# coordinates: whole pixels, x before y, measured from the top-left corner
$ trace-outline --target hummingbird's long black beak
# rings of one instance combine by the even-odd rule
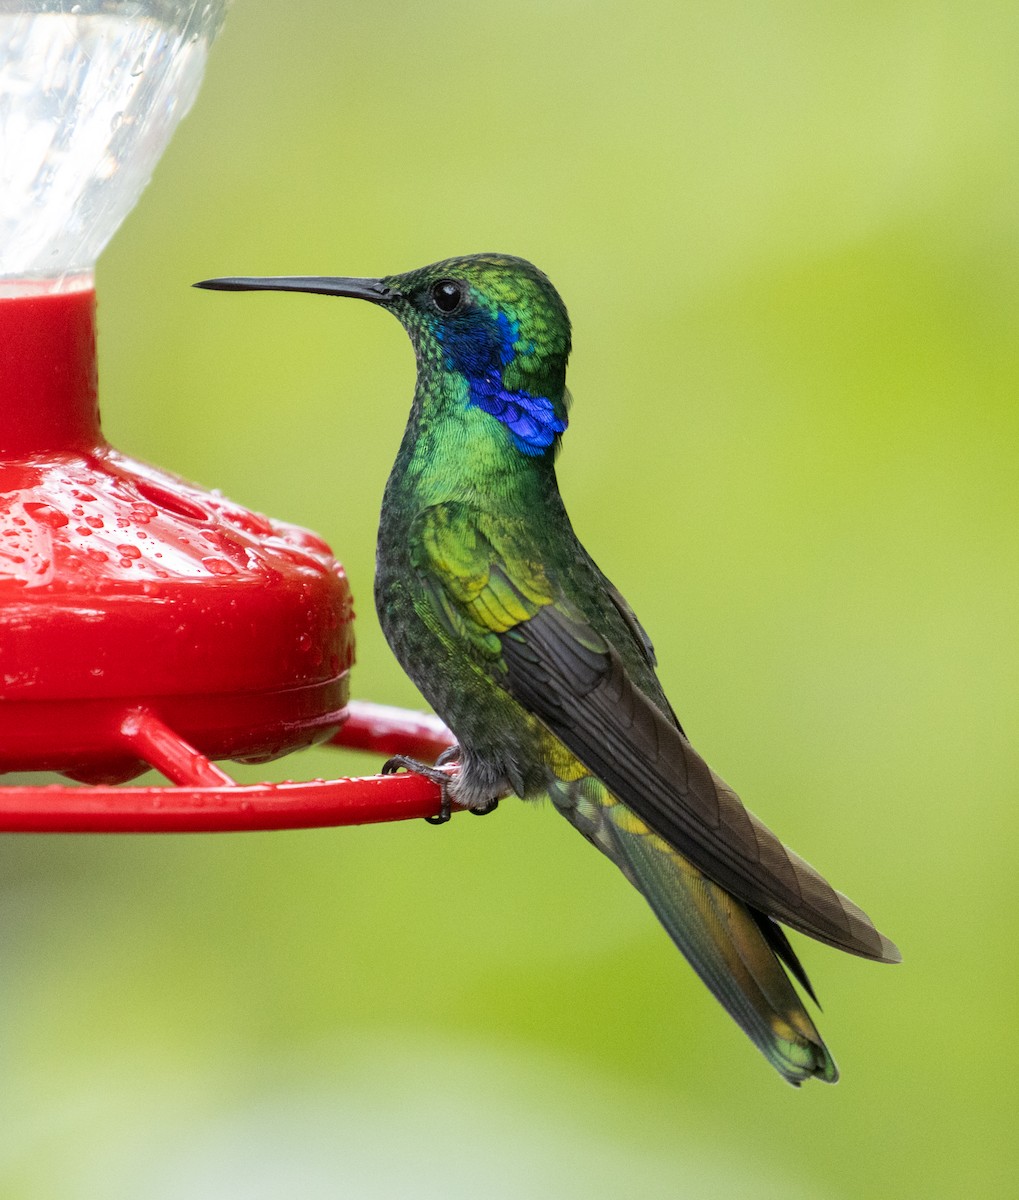
[[[232,291],[261,290],[307,292],[334,296],[358,298],[381,304],[390,303],[401,298],[401,294],[389,288],[380,280],[367,278],[298,276],[294,277],[235,277],[215,278],[196,282],[193,286],[201,289]]]

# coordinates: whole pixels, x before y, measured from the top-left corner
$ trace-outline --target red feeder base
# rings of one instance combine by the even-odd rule
[[[216,766],[180,742],[176,735],[152,717],[141,713],[136,727],[154,763],[179,785],[170,787],[58,786],[0,786],[0,832],[150,833],[229,832],[363,824],[435,816],[440,810],[440,790],[425,778],[409,774],[238,786]],[[437,718],[354,701],[347,707],[345,722],[331,743],[385,755],[400,753],[431,760],[454,742],[448,730]]]

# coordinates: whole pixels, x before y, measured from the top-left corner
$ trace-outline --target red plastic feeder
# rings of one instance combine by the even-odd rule
[[[261,516],[114,450],[102,437],[96,393],[94,291],[0,296],[0,617],[0,772],[56,771],[92,786],[0,787],[0,831],[197,831],[347,824],[432,815],[439,811],[438,788],[412,775],[239,787],[211,759],[267,760],[322,740],[381,753],[435,757],[453,738],[436,718],[347,701],[354,650],[352,602],[344,571],[322,539],[306,530]],[[154,766],[170,780],[171,787],[113,787]]]
[[[351,597],[343,570],[323,541],[306,530],[266,518],[115,451],[102,436],[97,402],[93,265],[148,180],[177,123],[195,99],[210,46],[223,22],[226,0],[117,0],[72,7],[61,0],[29,0],[4,12],[0,88],[7,100],[0,235],[0,772],[59,772],[88,786],[0,787],[0,831],[215,830],[356,823],[437,814],[441,798],[433,783],[411,776],[238,787],[212,759],[266,760],[322,740],[386,754],[434,757],[452,741],[437,719],[347,701],[354,644]],[[150,766],[164,773],[170,787],[118,787]]]

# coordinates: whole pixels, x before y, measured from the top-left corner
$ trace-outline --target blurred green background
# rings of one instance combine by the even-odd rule
[[[370,600],[376,512],[413,388],[413,355],[397,323],[372,307],[304,296],[219,296],[190,290],[193,279],[232,273],[387,274],[463,251],[500,250],[533,258],[557,283],[575,320],[574,408],[559,477],[578,532],[656,639],[665,684],[694,742],[769,824],[865,907],[904,950],[905,966],[884,969],[796,939],[825,1007],[820,1025],[844,1073],[838,1087],[786,1088],[684,965],[635,892],[551,812],[507,803],[491,820],[231,837],[7,838],[0,844],[1,1192],[7,1200],[636,1197],[857,1198],[1015,1195],[1017,651],[1017,84],[1018,11],[1013,3],[627,3],[519,0],[516,4],[236,0],[195,107],[99,269],[104,426],[115,443],[260,510],[321,530],[347,565],[359,605],[356,695],[403,706],[421,703],[381,640]],[[375,760],[318,750],[242,777],[367,773]]]

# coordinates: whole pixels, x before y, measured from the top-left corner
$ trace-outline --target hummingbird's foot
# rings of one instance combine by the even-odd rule
[[[440,809],[439,814],[423,818],[429,823],[438,825],[447,823],[451,818],[453,800],[450,795],[450,786],[457,767],[449,765],[459,757],[459,747],[453,746],[442,752],[433,767],[405,755],[395,755],[384,763],[381,769],[382,775],[389,775],[403,769],[428,779],[439,787],[441,795]]]
[[[500,796],[495,796],[483,804],[470,806],[466,810],[473,815],[482,816],[487,815],[495,811],[499,804]],[[440,767],[452,762],[460,762],[460,747],[456,744],[443,751],[436,760],[435,766]],[[442,823],[437,819],[433,819],[437,823]]]

